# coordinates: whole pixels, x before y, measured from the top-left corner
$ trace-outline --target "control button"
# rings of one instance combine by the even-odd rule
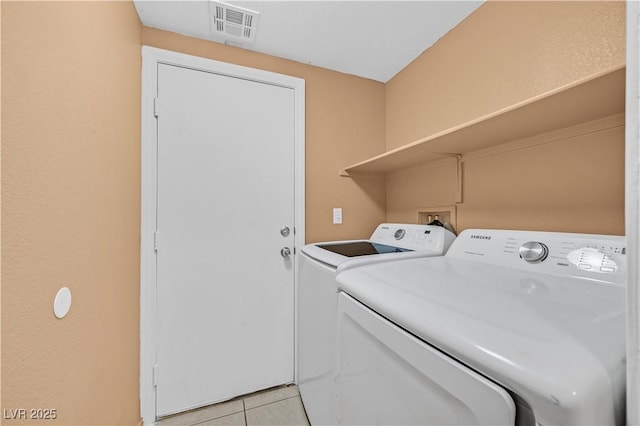
[[[584,263],[580,263],[579,265],[578,263],[578,268],[582,270],[590,270],[592,267],[592,265]]]
[[[611,273],[615,272],[615,268],[611,267],[604,266],[600,268],[600,271],[603,272],[607,273]]]
[[[405,236],[406,232],[404,229],[398,229],[394,234],[394,238],[397,240],[399,240],[403,238]]]
[[[543,243],[532,241],[530,241],[525,243],[520,247],[519,252],[519,256],[524,260],[529,263],[539,263],[545,260],[549,253],[548,247]]]

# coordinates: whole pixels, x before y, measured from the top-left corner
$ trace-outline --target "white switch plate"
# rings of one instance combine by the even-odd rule
[[[342,208],[333,208],[333,224],[342,224]]]

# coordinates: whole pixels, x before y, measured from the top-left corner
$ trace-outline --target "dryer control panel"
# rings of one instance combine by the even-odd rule
[[[459,235],[447,253],[447,257],[467,259],[484,263],[542,273],[587,277],[621,284],[625,283],[626,255],[625,238],[620,236],[523,231],[469,229]]]

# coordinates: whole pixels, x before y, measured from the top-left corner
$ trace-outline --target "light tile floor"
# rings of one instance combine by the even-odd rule
[[[202,426],[236,426],[291,425],[310,426],[296,385],[286,385],[251,394],[226,402],[205,407],[168,417],[155,423],[159,426],[191,426],[195,425]]]

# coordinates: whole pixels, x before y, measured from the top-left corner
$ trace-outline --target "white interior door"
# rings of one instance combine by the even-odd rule
[[[281,248],[288,247],[293,251],[294,207],[294,90],[276,85],[159,63],[157,94],[158,117],[157,192],[157,320],[156,415],[161,416],[220,401],[260,389],[293,381],[294,363],[294,278],[292,256],[282,257]],[[287,236],[280,235],[283,226],[292,230]]]

